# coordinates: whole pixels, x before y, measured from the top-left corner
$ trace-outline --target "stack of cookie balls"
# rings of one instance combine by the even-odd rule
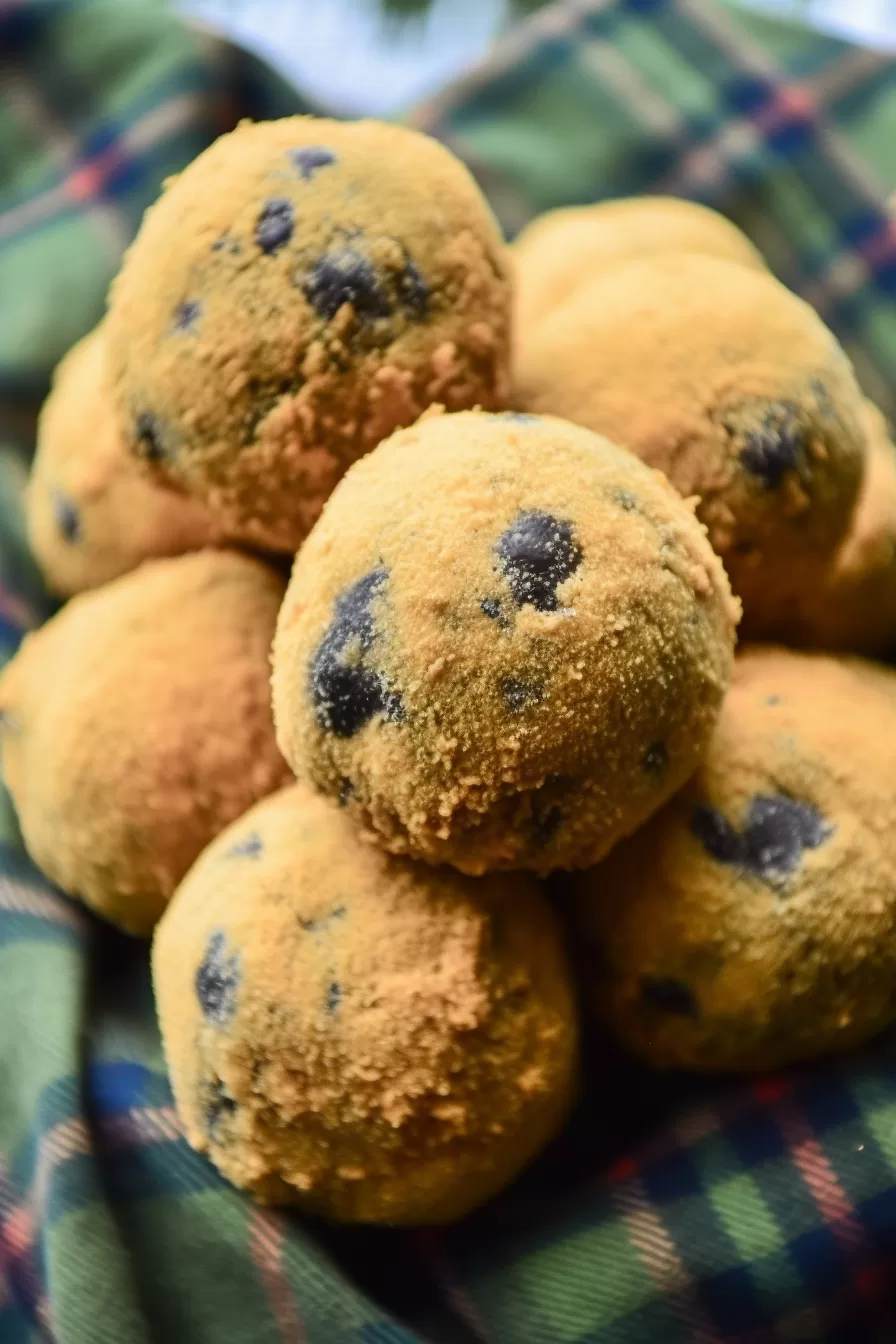
[[[153,935],[153,983],[175,1098],[188,1140],[240,1188],[338,1220],[402,1225],[456,1220],[500,1190],[558,1133],[577,1095],[581,1010],[659,1067],[727,1070],[783,1064],[862,1040],[896,1016],[888,935],[896,903],[896,786],[887,783],[896,736],[896,673],[849,655],[884,653],[896,637],[896,461],[884,419],[860,394],[847,358],[817,316],[773,279],[752,244],[728,221],[687,201],[632,200],[545,215],[508,250],[471,176],[444,148],[408,129],[297,118],[236,128],[168,184],[127,254],[102,323],[61,364],[43,412],[26,508],[31,542],[51,588],[72,600],[21,649],[0,679],[2,766],[31,857],[58,886],[131,934]],[[826,653],[733,647],[741,613],[749,635]],[[548,899],[538,880],[567,873]]]

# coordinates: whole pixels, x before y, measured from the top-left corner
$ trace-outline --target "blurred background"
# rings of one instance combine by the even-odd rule
[[[174,0],[181,10],[231,35],[269,61],[325,109],[344,115],[391,116],[435,90],[485,55],[512,18],[541,7],[540,0]],[[828,33],[896,52],[896,0],[749,0],[748,7],[803,23]]]

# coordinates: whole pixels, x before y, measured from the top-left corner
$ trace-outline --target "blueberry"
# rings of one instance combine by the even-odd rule
[[[70,499],[60,491],[55,489],[50,492],[53,510],[57,527],[64,540],[70,544],[77,544],[82,538],[80,514]]]
[[[695,1017],[699,1015],[698,1004],[691,990],[683,983],[673,978],[664,977],[646,976],[640,980],[640,993],[642,1001],[650,1008],[666,1013],[682,1016]]]
[[[290,151],[290,157],[303,180],[310,180],[318,170],[336,163],[337,157],[333,151],[321,145],[297,148]]]
[[[742,834],[738,833],[717,810],[698,806],[691,816],[691,829],[709,853],[720,862],[733,865],[765,881],[773,883],[798,867],[805,849],[819,847],[834,831],[812,805],[783,795],[758,795],[751,802]]]
[[[222,1119],[229,1119],[234,1115],[237,1109],[237,1101],[227,1093],[221,1079],[215,1077],[209,1089],[209,1098],[206,1108],[206,1127],[208,1135],[213,1138],[219,1123]]]
[[[664,773],[668,765],[668,750],[663,742],[656,742],[650,746],[643,759],[643,768],[649,774],[658,775]]]
[[[343,777],[340,783],[338,797],[338,802],[341,807],[346,807],[355,795],[355,788],[353,783],[348,777]]]
[[[783,795],[754,797],[749,809],[745,831],[747,854],[747,866],[760,877],[771,878],[791,872],[799,866],[804,849],[815,849],[831,836],[832,828],[812,805]]]
[[[613,492],[613,496],[615,500],[623,510],[628,512],[636,510],[639,502],[637,496],[632,492],[626,489],[619,489]]]
[[[226,852],[225,857],[232,858],[248,858],[255,859],[261,856],[264,848],[262,839],[258,831],[253,831],[247,836],[233,844]]]
[[[166,456],[160,429],[157,418],[149,412],[140,412],[136,419],[137,452],[148,461],[160,461]]]
[[[495,412],[496,417],[507,421],[521,423],[539,423],[540,417],[533,414],[514,411]]]
[[[804,450],[804,433],[796,419],[796,408],[784,403],[780,408],[771,409],[764,418],[761,428],[747,433],[745,447],[741,450],[739,459],[744,468],[771,490],[779,486],[786,473],[796,467]]]
[[[329,985],[326,1000],[326,1009],[327,1013],[334,1013],[339,1006],[343,997],[343,993],[340,985],[334,981]]]
[[[731,864],[741,864],[744,856],[744,847],[740,836],[723,815],[716,809],[707,806],[699,805],[693,810],[690,823],[691,831],[709,854],[719,862]]]
[[[313,659],[311,667],[310,689],[319,725],[339,737],[351,737],[379,713],[394,721],[401,721],[403,713],[400,697],[390,690],[383,674],[363,664],[363,656],[371,651],[375,636],[372,603],[388,579],[388,572],[384,567],[367,574],[336,600],[333,619]],[[349,649],[349,660],[345,661],[342,654]]]
[[[539,703],[543,695],[543,689],[539,684],[523,682],[513,678],[503,678],[500,684],[501,693],[507,709],[512,713],[518,713],[528,704]]]
[[[179,304],[175,312],[174,326],[176,331],[188,331],[192,330],[201,313],[202,305],[198,300],[185,300]]]
[[[197,997],[204,1016],[215,1025],[223,1026],[230,1020],[236,1010],[238,989],[241,977],[240,957],[238,953],[227,956],[227,941],[224,932],[217,931],[210,937],[203,960],[196,973],[195,986]]]
[[[493,598],[486,598],[481,600],[480,604],[480,608],[487,617],[494,620],[501,620],[501,605],[500,600]]]
[[[304,281],[303,291],[309,303],[324,320],[330,321],[345,304],[351,304],[358,321],[371,321],[389,316],[392,310],[388,297],[384,292],[373,267],[367,259],[351,248],[345,248],[340,251],[325,254],[315,265]]]
[[[403,271],[398,281],[398,292],[402,307],[414,318],[423,319],[427,315],[429,303],[429,288],[422,274],[414,262],[408,257]]]
[[[262,251],[267,254],[273,254],[289,242],[293,232],[294,216],[292,203],[285,197],[274,197],[265,202],[257,220],[255,230],[255,239]]]
[[[521,513],[499,540],[496,547],[501,571],[507,579],[514,602],[520,608],[528,602],[540,611],[552,611],[558,608],[557,587],[575,572],[582,560],[582,553],[574,538],[571,525],[537,509]]]

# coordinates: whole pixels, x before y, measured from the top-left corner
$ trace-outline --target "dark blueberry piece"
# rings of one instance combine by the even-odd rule
[[[340,783],[338,798],[339,806],[346,807],[355,795],[355,788],[351,780],[347,777],[343,777]]]
[[[421,320],[426,317],[429,305],[429,288],[421,272],[414,262],[408,258],[403,271],[398,281],[398,291],[402,307],[414,317]]]
[[[613,492],[613,497],[623,510],[628,511],[633,511],[637,509],[639,501],[636,495],[631,491],[624,489],[619,489]]]
[[[237,1109],[237,1101],[227,1093],[221,1079],[216,1077],[209,1090],[209,1100],[206,1107],[206,1126],[209,1136],[213,1138],[220,1120],[232,1118]]]
[[[780,704],[782,699],[781,695],[774,695],[767,697],[765,702],[767,706],[776,706]]]
[[[832,828],[812,805],[783,795],[754,797],[749,810],[744,834],[746,853],[745,865],[758,876],[769,879],[789,873],[799,866],[804,848],[817,849],[832,833]]]
[[[374,640],[373,601],[387,580],[389,571],[382,567],[366,575],[336,600],[333,619],[312,662],[310,688],[320,726],[340,737],[351,737],[380,712],[393,721],[401,721],[404,713],[400,697],[389,689],[384,677],[361,661],[362,656],[370,651]],[[343,652],[349,650],[350,661],[344,661]]]
[[[196,993],[204,1015],[209,1021],[217,1025],[226,1025],[236,1010],[237,993],[241,977],[240,960],[238,952],[227,957],[227,942],[225,934],[219,931],[210,937],[203,960],[196,973],[195,982]]]
[[[528,704],[539,703],[543,696],[543,689],[539,684],[523,682],[513,678],[503,678],[500,684],[500,690],[506,706],[511,713],[518,713]]]
[[[767,488],[772,489],[778,486],[787,472],[795,468],[804,449],[804,437],[803,430],[787,406],[777,411],[769,411],[760,429],[749,432],[746,436],[746,446],[740,451],[740,462],[748,472],[759,479]]]
[[[480,607],[485,615],[494,620],[501,620],[501,604],[499,599],[489,598],[481,599]]]
[[[303,291],[308,301],[319,315],[326,320],[331,320],[344,304],[351,304],[357,319],[370,321],[391,315],[391,305],[381,286],[373,267],[367,259],[353,249],[346,248],[340,251],[326,254],[315,265],[305,280]]]
[[[298,921],[303,930],[314,933],[324,931],[332,921],[344,918],[346,914],[346,907],[343,905],[335,908],[327,915],[318,919],[305,919],[300,916]]]
[[[691,815],[691,830],[707,852],[720,863],[737,864],[744,862],[745,850],[741,837],[722,814],[714,808],[698,805]]]
[[[668,765],[668,750],[663,742],[657,742],[650,746],[643,759],[643,768],[647,773],[658,775],[664,773]]]
[[[249,835],[233,844],[226,852],[225,857],[234,858],[258,858],[262,855],[264,846],[260,835],[257,831],[253,831]]]
[[[558,608],[557,587],[575,572],[582,560],[582,553],[574,538],[571,524],[538,510],[522,512],[499,540],[497,546],[500,569],[508,581],[515,604],[520,608],[528,602],[540,611],[552,611]]]
[[[504,419],[511,422],[524,423],[536,423],[542,418],[534,414],[512,411],[495,412],[496,418]]]
[[[290,157],[295,165],[302,179],[310,180],[319,169],[333,164],[337,161],[337,157],[333,151],[324,146],[309,146],[297,148],[290,151]]]
[[[193,328],[201,313],[202,304],[197,300],[185,300],[179,304],[175,312],[174,326],[176,331],[188,331]]]
[[[339,1006],[343,997],[343,993],[340,985],[334,981],[329,985],[326,1000],[326,1009],[328,1013],[334,1013]]]
[[[640,993],[642,1001],[649,1007],[658,1011],[682,1016],[697,1017],[699,1012],[697,1002],[691,990],[683,983],[673,978],[648,976],[640,980]]]
[[[262,251],[271,255],[288,243],[292,235],[294,222],[294,213],[292,203],[285,197],[274,197],[265,202],[257,221],[255,229],[255,239]]]
[[[71,500],[62,492],[55,489],[51,491],[52,506],[57,527],[64,540],[71,544],[76,544],[82,539],[81,532],[81,522],[79,512]]]
[[[136,419],[136,434],[138,442],[137,446],[139,454],[149,461],[161,461],[165,456],[165,451],[158,422],[155,416],[148,412],[141,412]]]

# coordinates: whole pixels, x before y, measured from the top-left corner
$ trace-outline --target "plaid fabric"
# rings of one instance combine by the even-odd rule
[[[173,1111],[153,1015],[145,948],[104,927],[49,888],[23,855],[8,801],[0,794],[0,1340],[4,1344],[269,1344],[868,1344],[896,1342],[896,1032],[857,1054],[771,1079],[708,1082],[654,1076],[592,1040],[587,1094],[566,1134],[513,1189],[461,1226],[434,1234],[332,1229],[296,1215],[257,1210],[185,1146]],[[896,69],[863,52],[689,0],[567,0],[516,29],[493,61],[415,116],[471,161],[509,228],[548,205],[634,190],[679,190],[720,205],[747,227],[787,280],[817,302],[850,346],[870,391],[896,389],[896,238],[881,201],[895,180]],[[17,502],[36,409],[57,356],[95,320],[119,253],[161,181],[241,111],[274,116],[300,101],[249,63],[140,2],[0,4],[0,440],[0,660],[48,607],[23,542]]]

